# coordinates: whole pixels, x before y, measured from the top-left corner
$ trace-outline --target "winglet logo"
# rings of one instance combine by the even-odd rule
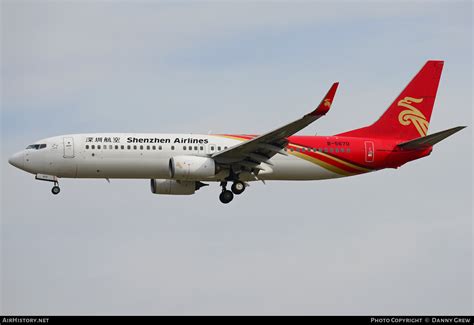
[[[324,101],[323,105],[329,108],[331,106],[331,102],[330,99],[324,99]]]
[[[425,115],[412,105],[413,103],[418,104],[422,102],[424,98],[418,98],[420,99],[410,97],[406,97],[399,101],[397,105],[401,107],[404,107],[408,109],[400,112],[399,117],[399,121],[402,125],[406,126],[412,123],[416,128],[421,137],[426,136],[428,129],[429,122],[427,121]]]

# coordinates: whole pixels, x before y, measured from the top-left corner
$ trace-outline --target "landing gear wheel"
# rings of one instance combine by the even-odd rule
[[[60,193],[60,190],[59,186],[55,185],[51,190],[52,194],[56,195]]]
[[[231,189],[234,194],[238,195],[244,192],[245,188],[245,184],[241,181],[237,181],[232,184]]]
[[[220,201],[225,204],[231,202],[234,196],[232,192],[228,190],[223,190],[219,196]]]

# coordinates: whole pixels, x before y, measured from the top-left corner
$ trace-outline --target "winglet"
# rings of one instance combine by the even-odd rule
[[[339,84],[339,82],[335,82],[331,87],[328,92],[319,105],[314,111],[308,114],[308,115],[313,116],[321,116],[326,114],[329,110],[331,106],[334,99],[337,88]]]

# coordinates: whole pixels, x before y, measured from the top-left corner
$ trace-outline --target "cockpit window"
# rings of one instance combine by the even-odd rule
[[[41,149],[46,148],[46,144],[34,144],[27,146],[26,150],[27,149],[32,149],[37,150]]]

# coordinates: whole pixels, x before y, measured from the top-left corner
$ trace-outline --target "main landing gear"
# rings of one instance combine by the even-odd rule
[[[220,195],[219,196],[220,201],[225,204],[226,204],[232,201],[234,197],[234,194],[239,195],[244,192],[246,186],[244,182],[237,180],[235,181],[234,181],[231,187],[231,190],[227,190],[226,185],[227,187],[227,181],[225,181],[221,182],[222,191]]]
[[[220,201],[225,204],[226,204],[232,201],[234,196],[234,194],[230,191],[225,189],[224,188],[219,196]]]
[[[236,181],[232,184],[231,188],[232,192],[237,195],[239,195],[244,192],[245,188],[245,183],[241,181]]]

